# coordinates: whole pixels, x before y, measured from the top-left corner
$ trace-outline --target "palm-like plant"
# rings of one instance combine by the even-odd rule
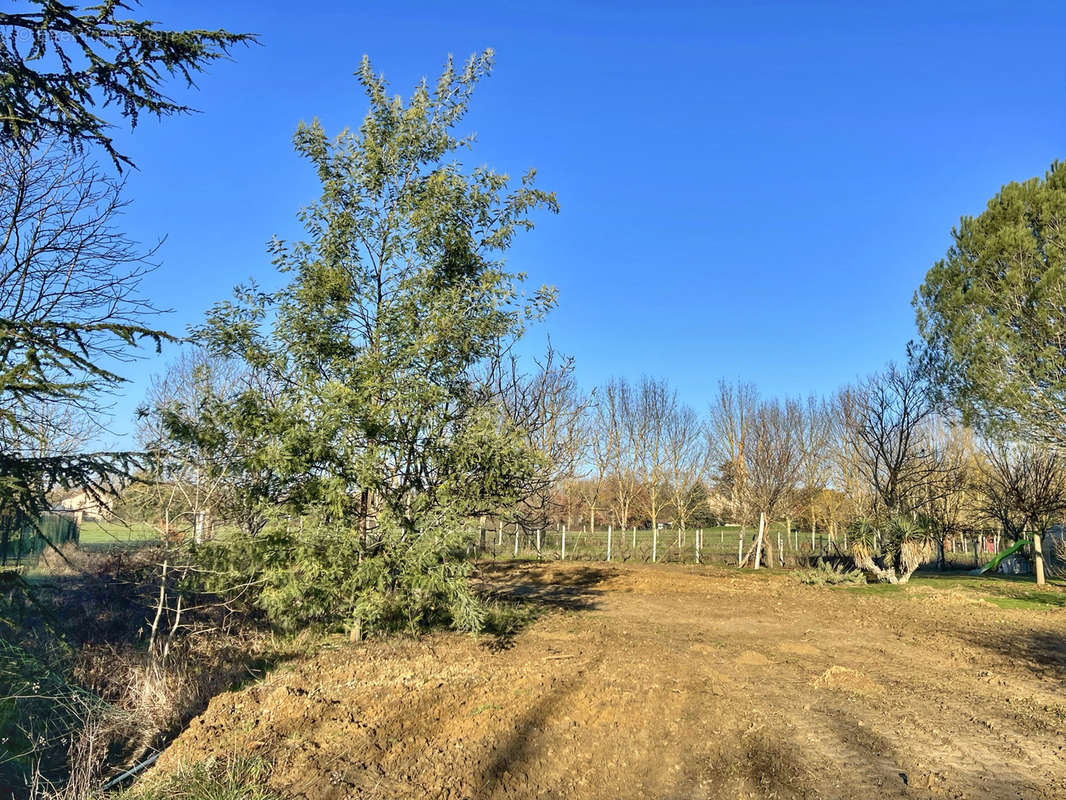
[[[884,524],[879,526],[869,519],[860,519],[850,528],[849,549],[857,567],[875,575],[879,581],[894,584],[906,584],[917,569],[932,558],[935,552],[935,532],[926,519],[900,515],[892,517]]]

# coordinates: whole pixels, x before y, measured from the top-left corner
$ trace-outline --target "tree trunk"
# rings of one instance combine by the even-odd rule
[[[369,515],[370,490],[366,488],[362,490],[360,500],[360,530],[361,548],[365,551],[368,545]]]
[[[1040,533],[1034,531],[1033,536],[1033,546],[1032,544],[1034,565],[1037,586],[1042,586],[1046,584],[1041,537]]]

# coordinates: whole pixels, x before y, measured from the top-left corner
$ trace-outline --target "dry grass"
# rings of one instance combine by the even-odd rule
[[[168,648],[149,646],[149,634],[159,592],[161,553],[154,551],[91,553],[65,547],[62,553],[52,552],[32,579],[33,601],[24,605],[20,622],[22,638],[12,651],[49,664],[64,699],[61,731],[58,719],[46,705],[31,712],[30,729],[49,721],[49,744],[35,760],[32,753],[20,763],[38,762],[28,793],[39,800],[82,800],[96,796],[101,784],[164,746],[217,694],[259,677],[273,664],[314,644],[280,640],[266,633],[251,620],[238,617],[202,598],[185,598],[187,607],[178,618],[169,609],[162,622]],[[26,790],[19,778],[13,788],[21,796]],[[59,661],[49,656],[57,647],[63,651]],[[173,585],[168,590],[168,604],[173,606]]]

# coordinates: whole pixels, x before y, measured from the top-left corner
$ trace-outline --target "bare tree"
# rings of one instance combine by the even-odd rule
[[[603,386],[597,408],[597,429],[604,442],[604,455],[609,465],[610,498],[616,518],[622,527],[627,527],[632,516],[632,510],[640,489],[637,468],[637,443],[644,437],[641,428],[643,421],[638,412],[638,401],[633,388],[625,379],[613,379]]]
[[[138,435],[142,446],[151,456],[151,483],[140,492],[142,509],[165,538],[192,525],[198,543],[210,532],[214,520],[229,517],[240,480],[234,469],[237,453],[243,442],[231,431],[219,436],[173,436],[176,427],[192,429],[213,404],[233,402],[247,379],[247,370],[233,361],[213,357],[198,348],[183,351],[163,374],[153,377],[139,419]]]
[[[981,510],[1002,525],[1005,534],[1012,540],[1021,539],[1027,531],[1033,534],[1033,546],[1038,585],[1044,583],[1041,536],[1047,532],[1055,517],[1066,510],[1066,464],[1058,450],[1026,442],[988,440],[982,449],[984,457],[977,482]]]
[[[812,538],[815,534],[817,527],[817,503],[827,487],[832,470],[830,449],[833,435],[832,415],[830,406],[822,399],[811,395],[802,408],[798,432],[800,451],[800,474],[809,508]]]
[[[928,448],[934,455],[939,468],[930,474],[919,495],[925,495],[916,505],[918,513],[922,516],[937,547],[937,564],[940,569],[946,569],[944,542],[973,528],[975,513],[972,490],[975,466],[973,431],[938,417],[928,429]]]
[[[566,496],[577,496],[575,480],[583,466],[588,430],[585,424],[585,414],[590,402],[577,386],[572,359],[560,357],[550,348],[531,376],[522,374],[516,358],[508,358],[506,368],[495,373],[495,390],[507,412],[511,424],[526,437],[529,445],[543,457],[540,467],[523,489],[518,503],[506,513],[526,531],[546,528],[558,509],[558,489],[571,486]]]
[[[110,394],[124,381],[115,369],[136,356],[135,344],[144,336],[158,344],[166,335],[142,326],[155,309],[138,295],[139,282],[151,268],[151,251],[144,251],[114,227],[123,207],[121,182],[106,178],[90,160],[50,141],[23,145],[6,141],[0,151],[0,433],[5,439],[0,458],[2,512],[34,515],[46,506],[45,494],[55,487],[76,488],[89,492],[95,502],[105,502],[137,466],[132,453],[83,453],[80,446],[39,448],[42,437],[58,443],[70,421],[89,419],[98,426],[106,419]]]
[[[657,559],[658,525],[670,502],[670,492],[668,484],[669,456],[669,437],[668,433],[671,417],[677,413],[678,403],[676,391],[671,389],[665,381],[644,377],[637,388],[631,423],[636,468],[646,512],[653,532],[652,560]]]
[[[751,422],[758,404],[758,394],[754,385],[746,383],[731,384],[721,380],[718,389],[718,396],[710,406],[706,431],[709,456],[717,467],[720,487],[728,493],[729,511],[735,520],[742,523],[747,521],[747,509],[745,505],[747,444]]]
[[[769,551],[769,563],[774,564],[772,539],[764,537],[766,525],[777,518],[787,507],[794,497],[801,468],[803,451],[800,432],[802,425],[802,412],[799,403],[790,400],[782,401],[773,400],[759,403],[750,419],[744,458],[746,478],[744,488],[745,503],[761,520],[758,537],[754,546],[754,567],[759,568],[764,543]]]
[[[695,509],[694,504],[701,496],[694,491],[706,468],[706,437],[702,423],[694,410],[687,405],[678,405],[666,420],[666,471],[670,497],[670,502],[675,524],[679,530],[679,540],[683,541],[684,532]]]
[[[605,420],[605,411],[598,396],[594,393],[587,406],[582,419],[584,447],[583,451],[588,477],[580,486],[581,496],[589,510],[591,531],[595,529],[598,509],[603,505],[608,504],[609,474],[614,462],[614,454],[618,444],[614,428]]]
[[[874,509],[890,516],[910,512],[925,499],[924,488],[941,467],[937,453],[928,446],[927,431],[935,413],[922,375],[912,364],[902,369],[890,364],[886,370],[842,391],[836,398],[834,409],[846,461],[857,470],[873,492],[879,507]]]

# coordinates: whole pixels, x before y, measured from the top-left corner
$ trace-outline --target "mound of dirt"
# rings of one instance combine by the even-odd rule
[[[739,666],[766,666],[772,663],[764,654],[751,650],[745,650],[735,659],[735,663]]]
[[[833,665],[814,681],[813,685],[824,688],[846,691],[866,695],[880,693],[884,691],[883,687],[859,671],[838,665]]]

